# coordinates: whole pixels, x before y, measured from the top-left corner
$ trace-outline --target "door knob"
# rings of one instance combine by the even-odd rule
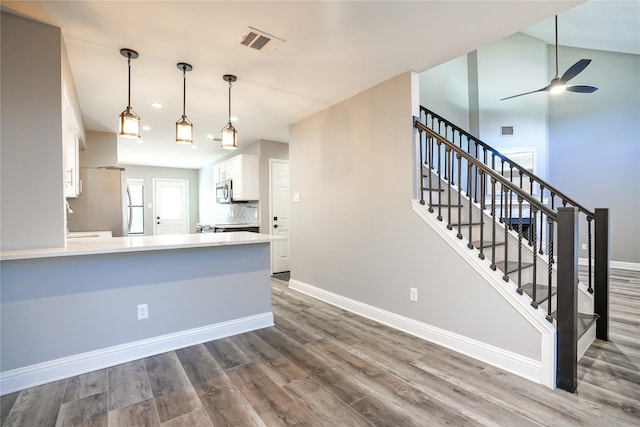
[[[274,228],[278,228],[278,225],[276,224],[274,224]]]

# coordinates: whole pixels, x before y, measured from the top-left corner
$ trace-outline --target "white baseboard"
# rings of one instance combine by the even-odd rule
[[[264,313],[160,336],[70,356],[6,371],[0,373],[0,390],[2,395],[47,383],[146,357],[205,342],[272,326],[274,325],[273,315],[270,311]]]
[[[300,292],[333,305],[375,321],[458,352],[523,377],[537,383],[545,383],[545,376],[543,370],[542,362],[445,330],[342,296],[293,279],[289,280],[289,287]],[[544,384],[555,389],[555,384]]]
[[[640,263],[627,262],[617,261],[610,261],[609,266],[613,268],[621,269],[631,271],[640,271]],[[588,258],[578,258],[578,264],[582,266],[588,266]]]

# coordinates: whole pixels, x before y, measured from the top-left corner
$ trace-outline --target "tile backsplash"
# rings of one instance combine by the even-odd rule
[[[259,203],[255,202],[250,203],[217,204],[215,211],[215,224],[222,224],[227,223],[232,224],[257,224],[260,222],[259,215]]]

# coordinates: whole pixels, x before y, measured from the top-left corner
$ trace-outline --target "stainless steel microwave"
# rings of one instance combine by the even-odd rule
[[[231,203],[233,200],[233,188],[231,179],[227,179],[217,183],[216,186],[216,203]]]

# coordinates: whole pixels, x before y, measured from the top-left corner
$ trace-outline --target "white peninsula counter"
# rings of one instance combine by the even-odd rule
[[[273,325],[270,294],[270,242],[280,238],[264,234],[237,232],[155,236],[122,237],[98,240],[69,239],[67,247],[0,252],[1,342],[1,363],[0,388],[3,394],[62,378],[191,345]],[[138,304],[148,306],[148,319],[138,320]]]

